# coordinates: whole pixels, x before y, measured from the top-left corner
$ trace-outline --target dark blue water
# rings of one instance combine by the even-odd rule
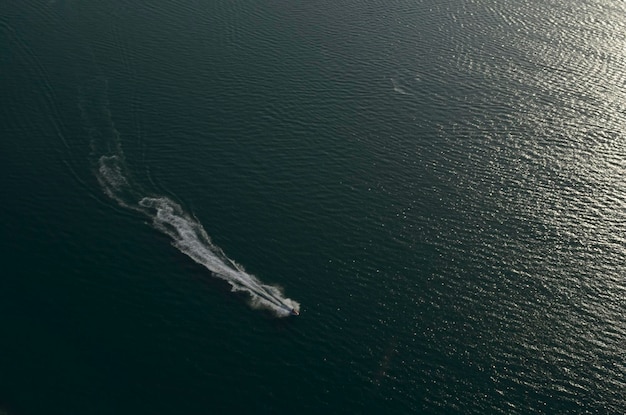
[[[626,6],[619,0],[283,1],[96,2],[25,0],[0,3],[0,163],[2,272],[0,278],[0,414],[385,413],[544,413],[623,414],[626,410]]]

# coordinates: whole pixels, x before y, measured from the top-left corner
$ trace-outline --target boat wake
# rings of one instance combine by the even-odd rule
[[[171,238],[173,246],[196,262],[202,265],[215,276],[228,282],[234,291],[242,291],[249,294],[251,307],[271,310],[278,317],[298,315],[300,306],[297,302],[285,297],[279,287],[262,283],[257,277],[246,272],[244,268],[228,257],[219,247],[214,244],[198,219],[168,197],[149,194],[133,181],[128,169],[122,149],[120,138],[111,117],[107,93],[107,80],[98,80],[81,87],[79,106],[89,136],[93,166],[97,180],[105,193],[122,207],[136,211],[148,217],[153,227]]]

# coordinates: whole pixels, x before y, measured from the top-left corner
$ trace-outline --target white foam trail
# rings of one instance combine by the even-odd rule
[[[213,243],[200,222],[194,217],[185,212],[178,204],[166,197],[146,197],[140,200],[139,204],[152,219],[154,227],[172,238],[175,247],[198,263],[204,266],[218,277],[228,282],[232,287],[233,291],[247,291],[251,296],[251,303],[254,307],[269,309],[279,316],[288,316],[292,308],[299,310],[299,304],[291,299],[285,298],[278,287],[264,284],[253,275],[246,272],[243,267],[227,257],[221,249]]]
[[[94,87],[90,85],[82,89],[79,105],[90,136],[95,175],[104,192],[121,206],[142,213],[150,219],[154,227],[171,238],[173,246],[218,277],[228,282],[234,291],[243,291],[249,293],[251,307],[269,309],[278,317],[290,316],[292,309],[299,310],[300,306],[298,302],[285,297],[279,287],[264,284],[255,276],[246,272],[243,267],[227,257],[223,251],[213,243],[198,219],[183,210],[179,204],[164,196],[150,196],[131,180],[120,144],[119,136],[111,117],[106,90],[108,85],[105,79],[102,85]],[[85,91],[89,92],[90,100],[84,95]]]

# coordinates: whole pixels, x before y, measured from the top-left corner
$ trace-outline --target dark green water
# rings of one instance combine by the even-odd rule
[[[11,415],[97,414],[330,413],[406,414],[569,413],[623,414],[626,406],[626,9],[620,0],[284,1],[149,1],[6,0],[0,3],[0,204],[2,268],[0,279],[0,413]],[[299,305],[300,317],[283,317],[288,307]]]

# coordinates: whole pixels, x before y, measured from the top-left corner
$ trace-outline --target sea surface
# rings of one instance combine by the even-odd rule
[[[626,414],[626,3],[621,0],[1,0],[0,9],[0,415],[384,414]]]

